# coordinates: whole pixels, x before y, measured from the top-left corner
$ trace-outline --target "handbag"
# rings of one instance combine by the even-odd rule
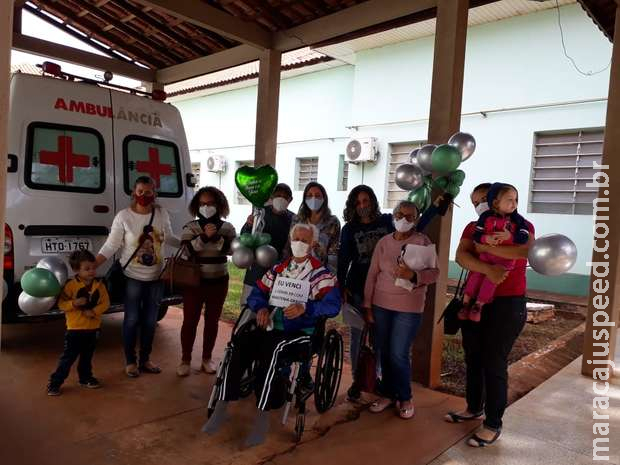
[[[121,265],[120,260],[115,260],[105,275],[105,282],[109,297],[111,302],[116,303],[122,302],[124,298],[126,279],[124,272],[139,251],[143,244],[143,239],[138,245],[130,257],[124,265]],[[145,230],[151,228],[154,219],[155,209],[153,209],[148,225],[149,226],[145,226]]]
[[[189,260],[182,257],[183,250],[187,250],[187,245],[182,245],[174,256],[166,258],[165,266],[160,277],[168,286],[172,293],[175,288],[199,287],[201,278],[201,268],[194,254],[188,252]]]
[[[443,319],[444,325],[444,335],[456,335],[461,327],[461,321],[458,317],[458,313],[463,306],[463,295],[465,280],[463,278],[466,269],[462,269],[461,272],[454,296],[444,310],[437,323],[438,325]]]
[[[373,393],[376,391],[377,383],[377,366],[376,353],[371,342],[372,331],[367,324],[363,329],[361,344],[354,376],[354,383],[359,390],[363,392]]]

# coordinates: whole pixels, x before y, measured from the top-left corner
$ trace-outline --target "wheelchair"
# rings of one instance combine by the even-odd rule
[[[281,423],[286,424],[291,408],[296,409],[295,436],[295,442],[299,442],[302,438],[305,427],[306,401],[314,395],[314,404],[318,413],[323,413],[333,407],[337,397],[341,379],[344,355],[343,338],[335,329],[326,330],[326,324],[327,318],[323,318],[318,321],[311,338],[310,350],[305,358],[290,361],[288,377],[289,387],[286,394],[283,417]],[[211,417],[216,405],[224,383],[224,375],[229,364],[239,336],[258,329],[254,315],[248,307],[244,307],[233,328],[231,339],[227,344],[221,361],[217,369],[215,382],[211,392],[207,408],[207,416]],[[253,392],[255,379],[253,370],[256,362],[252,362],[245,370],[242,376],[240,388],[240,397],[245,398]],[[304,390],[301,381],[303,375],[302,370],[303,365],[312,366],[316,360],[313,391]]]

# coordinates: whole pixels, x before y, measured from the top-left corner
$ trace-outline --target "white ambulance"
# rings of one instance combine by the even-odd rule
[[[165,97],[164,92],[138,96],[127,89],[115,89],[108,83],[79,78],[63,73],[58,65],[47,62],[43,64],[44,76],[16,73],[11,76],[6,214],[4,254],[4,285],[9,291],[4,293],[2,314],[5,323],[31,319],[17,307],[21,275],[45,256],[58,255],[65,258],[74,250],[86,248],[96,253],[106,239],[115,214],[129,205],[131,187],[138,176],[150,175],[156,182],[160,204],[169,211],[174,232],[180,234],[183,225],[190,219],[187,207],[194,192],[194,181],[186,138],[180,114],[175,107],[162,101]],[[179,301],[177,296],[166,296],[159,315],[164,315],[168,305]],[[99,272],[103,276],[110,265],[110,260]],[[120,305],[113,305],[111,311],[123,309]],[[49,314],[59,313],[54,308]]]

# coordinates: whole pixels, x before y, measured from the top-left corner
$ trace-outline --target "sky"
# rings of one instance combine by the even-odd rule
[[[31,14],[27,11],[23,9],[22,18],[22,34],[80,49],[99,55],[106,55],[56,27]],[[103,71],[71,64],[52,58],[48,58],[12,50],[11,57],[11,65],[27,63],[34,65],[43,63],[45,61],[52,61],[61,65],[62,70],[71,74],[103,80]],[[135,80],[119,76],[114,76],[112,83],[132,88],[139,87],[141,83]]]

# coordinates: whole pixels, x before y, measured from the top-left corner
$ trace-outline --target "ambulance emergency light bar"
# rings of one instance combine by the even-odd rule
[[[104,81],[100,81],[93,79],[79,76],[68,73],[62,71],[61,66],[56,63],[46,61],[41,64],[38,64],[37,67],[41,68],[42,72],[62,79],[66,79],[72,81],[79,80],[83,82],[97,85],[101,85],[125,91],[134,94],[150,97],[154,100],[159,101],[164,101],[167,97],[165,91],[159,90],[153,90],[152,92],[148,92],[111,83],[113,75],[110,71],[105,71],[104,76]]]

